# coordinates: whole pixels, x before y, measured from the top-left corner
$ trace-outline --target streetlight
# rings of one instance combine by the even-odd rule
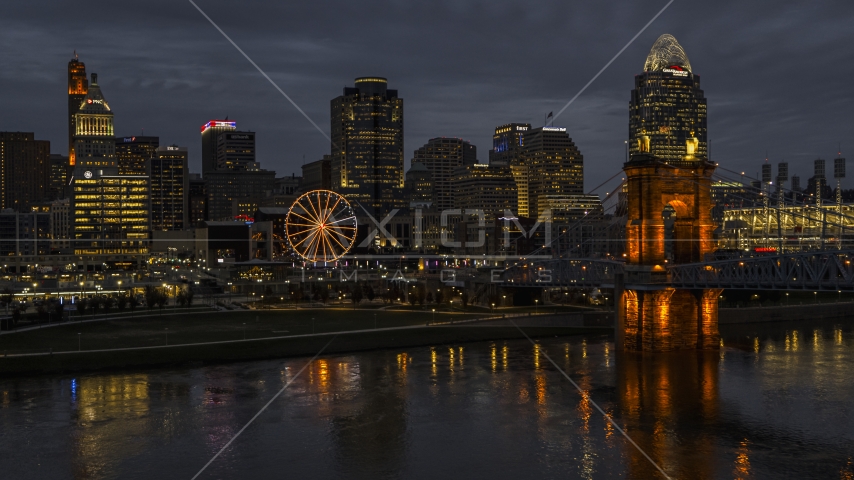
[[[81,333],[79,331],[78,333],[78,352],[82,351],[81,350],[81,336],[80,338]]]
[[[789,294],[788,292],[784,295],[786,295],[786,303],[788,307],[789,304]]]
[[[814,292],[814,303],[818,304],[817,303],[817,292]]]
[[[434,307],[432,310],[432,323],[435,323],[435,313],[436,309]]]
[[[538,299],[535,299],[535,315],[538,314]]]
[[[492,312],[494,313],[495,305],[495,303],[493,303],[491,304],[492,308]]]
[[[506,295],[503,295],[502,306],[502,307],[506,307]]]

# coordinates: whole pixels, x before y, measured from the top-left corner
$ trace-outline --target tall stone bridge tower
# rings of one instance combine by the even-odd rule
[[[718,297],[722,291],[717,289],[694,290],[675,289],[669,286],[666,267],[672,264],[702,262],[706,254],[714,251],[713,232],[716,227],[711,220],[711,178],[716,166],[704,157],[694,156],[693,139],[688,141],[687,153],[682,160],[664,160],[651,154],[641,139],[638,150],[624,166],[627,184],[626,271],[624,275],[619,275],[615,284],[618,303],[616,332],[617,348],[630,351],[661,351],[718,348],[720,340],[718,329]]]

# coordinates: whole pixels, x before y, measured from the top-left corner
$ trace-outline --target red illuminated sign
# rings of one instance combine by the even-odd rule
[[[205,132],[208,128],[217,127],[227,127],[236,128],[236,121],[218,120],[211,120],[201,127],[201,132]]]
[[[754,250],[757,253],[776,253],[777,249],[774,247],[755,247]]]

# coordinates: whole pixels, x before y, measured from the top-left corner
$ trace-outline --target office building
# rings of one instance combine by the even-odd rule
[[[452,184],[455,200],[455,207],[464,211],[469,210],[483,211],[487,221],[504,216],[505,212],[510,210],[514,215],[518,208],[518,201],[516,187],[510,167],[505,165],[496,165],[476,163],[459,167],[454,171]]]
[[[217,133],[216,139],[216,171],[259,171],[261,166],[256,162],[255,143],[255,132],[241,131],[225,131]]]
[[[227,120],[212,120],[201,126],[202,151],[202,175],[217,170],[218,136],[220,133],[236,131],[236,122]]]
[[[59,154],[50,154],[49,159],[50,172],[47,199],[58,199],[67,198],[67,190],[68,176],[71,169],[69,162],[69,157]]]
[[[133,268],[140,265],[149,250],[150,224],[150,209],[149,180],[147,176],[118,175],[118,167],[113,166],[81,171],[81,175],[76,174],[72,185],[73,191],[71,201],[72,219],[71,235],[73,242],[72,247],[75,255],[102,256],[102,262],[117,267]],[[79,172],[82,168],[79,163],[74,171]]]
[[[331,175],[331,169],[332,157],[329,155],[324,155],[322,159],[302,165],[302,187],[303,191],[309,191],[319,189],[325,189],[327,190],[332,188]]]
[[[0,208],[23,212],[29,211],[29,207],[32,203],[41,201],[47,198],[50,190],[50,175],[51,171],[50,156],[50,142],[34,139],[34,133],[28,132],[0,132]]]
[[[84,63],[80,62],[75,52],[74,58],[68,63],[68,150],[69,166],[75,166],[75,157],[74,138],[76,134],[75,117],[87,95],[89,86]]]
[[[275,189],[276,180],[274,171],[259,170],[238,172],[228,171],[217,171],[209,172],[204,176],[207,199],[207,210],[209,219],[215,221],[231,220],[240,213],[238,209],[240,200],[251,197],[255,198],[263,195],[267,195]],[[253,207],[246,207],[253,211]]]
[[[189,226],[196,227],[208,219],[207,210],[207,197],[205,181],[202,179],[200,174],[189,174],[188,187],[188,208]]]
[[[61,199],[52,201],[49,205],[48,211],[50,215],[50,228],[51,250],[55,252],[71,253],[71,243],[70,239],[71,231],[70,200],[66,198]]]
[[[537,218],[541,212],[539,198],[546,195],[584,195],[583,172],[583,157],[564,127],[540,127],[529,130],[524,137],[524,144],[520,158],[512,170],[516,183],[525,185],[517,189],[519,193],[519,216]],[[528,197],[523,200],[523,193]]]
[[[405,176],[405,195],[410,207],[421,206],[433,206],[433,184],[432,175],[428,168],[423,164],[419,162],[413,162],[410,167]]]
[[[291,177],[280,177],[276,179],[276,186],[273,194],[286,196],[289,195],[295,195],[298,190],[302,187],[303,181],[303,177],[297,177],[293,173]]]
[[[17,257],[49,254],[51,250],[50,231],[50,213],[39,211],[17,212],[10,209],[4,209],[0,214],[0,256],[7,257]]]
[[[420,163],[427,167],[431,174],[433,185],[433,202],[436,209],[443,210],[455,208],[454,199],[454,188],[452,184],[454,172],[460,167],[477,163],[476,147],[468,142],[458,138],[449,138],[442,137],[431,139],[423,146],[415,151],[412,163]]]
[[[331,100],[332,161],[331,166],[332,189],[344,195],[352,202],[358,202],[374,215],[380,215],[405,205],[402,191],[404,184],[403,99],[399,98],[397,90],[387,89],[387,79],[379,77],[364,77],[355,79],[355,87],[344,87],[343,95]]]
[[[187,204],[187,195],[189,188],[188,155],[187,148],[173,145],[157,147],[154,156],[147,163],[147,174],[150,180],[151,214],[152,231],[170,231],[183,230],[188,226],[189,218]]]
[[[81,173],[87,169],[105,167],[116,167],[113,114],[101,91],[97,81],[97,74],[93,73],[87,94],[79,110],[75,115],[75,176],[78,169]]]
[[[510,165],[519,158],[523,145],[524,134],[528,132],[531,128],[531,124],[527,123],[511,123],[496,127],[493,139],[493,147],[489,152],[489,163],[492,165]]]
[[[649,153],[667,163],[680,162],[688,155],[700,158],[707,158],[707,115],[706,100],[700,85],[700,77],[694,74],[685,51],[671,35],[664,34],[655,42],[644,65],[644,73],[635,76],[635,87],[631,94],[630,104],[629,147],[630,153]]]
[[[119,173],[125,175],[146,175],[148,161],[155,156],[155,151],[159,146],[159,137],[155,136],[131,136],[129,137],[117,137],[115,140],[115,152],[117,164],[119,168]]]

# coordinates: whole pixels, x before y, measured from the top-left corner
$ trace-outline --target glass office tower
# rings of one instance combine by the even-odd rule
[[[693,72],[686,53],[673,36],[664,34],[655,42],[645,63],[644,73],[635,76],[635,87],[631,94],[630,106],[629,145],[630,154],[649,153],[667,162],[680,162],[688,155],[704,158],[708,157],[707,140],[707,103],[700,85],[700,77]]]

